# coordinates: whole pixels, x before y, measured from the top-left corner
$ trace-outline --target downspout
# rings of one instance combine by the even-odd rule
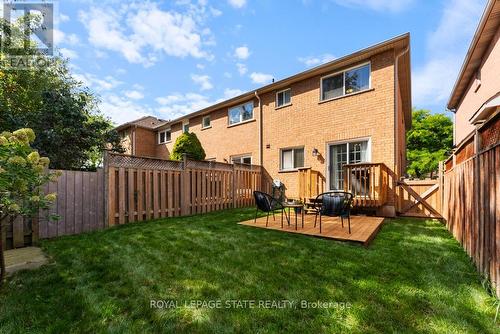
[[[259,124],[258,128],[259,144],[259,163],[262,167],[263,163],[263,110],[260,97],[259,96],[256,90],[254,93],[256,98],[257,98],[259,106]]]
[[[398,64],[399,58],[405,54],[409,51],[410,46],[408,45],[407,47],[398,54],[396,55],[395,62],[395,81],[394,79],[395,87],[394,91],[395,105],[394,121],[395,125],[394,130],[395,134],[394,139],[395,137],[395,149],[394,156],[395,160],[394,161],[396,162],[398,158],[398,153],[396,149],[397,144],[399,137],[399,132],[398,130],[400,125],[397,118],[398,116],[398,90],[399,86],[398,69],[399,68]],[[399,166],[400,170],[399,172],[403,172],[403,166]]]

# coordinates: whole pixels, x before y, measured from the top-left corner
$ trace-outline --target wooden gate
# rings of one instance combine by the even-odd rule
[[[403,216],[418,217],[443,218],[441,214],[442,210],[442,184],[440,181],[440,179],[412,180],[403,180],[398,182],[398,189],[397,194],[398,198],[397,203],[397,210],[399,215]]]

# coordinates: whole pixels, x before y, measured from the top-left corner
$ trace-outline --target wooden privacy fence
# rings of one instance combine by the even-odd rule
[[[57,180],[46,185],[43,190],[45,194],[57,192],[57,198],[49,210],[41,212],[35,219],[18,217],[11,222],[2,236],[7,249],[27,246],[32,244],[40,238],[52,238],[65,235],[77,234],[105,228],[107,224],[105,217],[104,171],[100,169],[96,172],[72,171],[61,171],[61,175]],[[56,221],[47,220],[48,215],[56,215],[60,218]]]
[[[253,205],[253,191],[258,190],[270,192],[272,180],[261,166],[185,160],[182,162],[114,154],[108,154],[106,161],[107,179],[108,223],[112,225],[157,218],[197,214],[230,208],[243,207]]]
[[[446,171],[444,177],[444,216],[447,222],[447,226],[453,235],[462,245],[474,262],[478,270],[490,279],[500,298],[500,181],[500,142],[496,145],[470,158]]]

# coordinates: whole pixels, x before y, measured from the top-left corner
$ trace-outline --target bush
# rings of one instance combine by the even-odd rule
[[[187,154],[188,158],[195,160],[204,160],[206,156],[205,152],[200,142],[195,133],[184,133],[178,137],[174,145],[173,150],[170,157],[173,160],[181,161],[183,158],[183,154]]]

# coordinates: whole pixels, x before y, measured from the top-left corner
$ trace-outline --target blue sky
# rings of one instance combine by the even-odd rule
[[[442,112],[486,2],[485,0],[334,0],[237,0],[119,1],[60,0],[55,43],[59,51],[70,59],[70,65],[75,76],[100,96],[100,109],[118,124],[150,113],[164,119],[172,119],[266,84],[273,78],[277,80],[406,32],[411,32],[413,106],[431,109],[435,112]]]

